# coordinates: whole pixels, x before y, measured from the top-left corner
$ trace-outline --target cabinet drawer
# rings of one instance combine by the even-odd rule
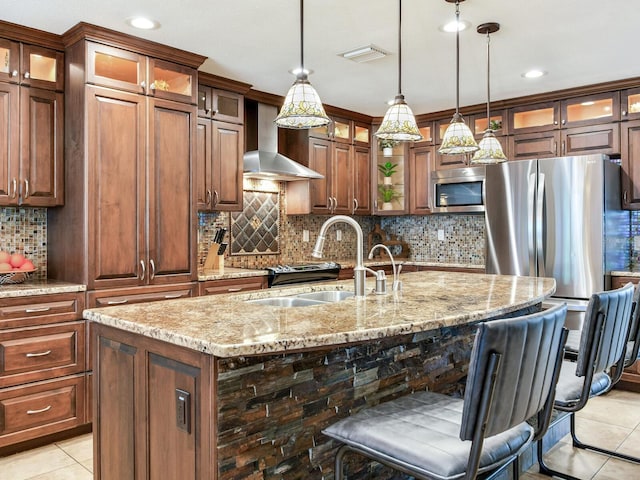
[[[66,324],[2,331],[0,333],[0,387],[4,387],[82,372],[85,364],[85,321],[80,321]]]
[[[25,387],[15,387],[0,390],[0,447],[61,431],[81,425],[84,421],[84,374],[55,380],[36,383]]]
[[[0,298],[0,329],[57,323],[80,319],[84,308],[84,291],[75,293],[70,293],[23,297]]]
[[[199,295],[205,295],[235,293],[266,288],[267,282],[267,276],[262,276],[260,277],[250,277],[239,279],[217,280],[202,282],[199,287]]]
[[[172,285],[149,287],[136,287],[117,289],[110,289],[88,292],[87,297],[88,308],[103,307],[132,304],[191,297],[196,296],[197,292],[197,284]]]

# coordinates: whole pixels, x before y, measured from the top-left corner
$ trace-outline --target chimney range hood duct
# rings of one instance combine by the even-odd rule
[[[282,181],[292,181],[308,179],[320,179],[324,176],[277,152],[277,127],[274,122],[277,115],[276,107],[259,103],[257,119],[258,145],[258,150],[250,151],[244,154],[244,177]]]

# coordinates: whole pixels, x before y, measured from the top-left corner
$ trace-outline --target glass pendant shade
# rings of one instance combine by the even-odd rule
[[[414,115],[411,109],[405,101],[403,95],[397,95],[393,104],[387,111],[384,117],[380,127],[374,135],[380,139],[388,139],[398,141],[416,141],[423,138],[417,126]]]
[[[461,115],[457,113],[454,116],[445,133],[440,147],[438,151],[439,153],[449,155],[454,155],[472,153],[478,150],[478,146],[471,131],[464,121]]]
[[[280,112],[276,118],[275,123],[280,127],[296,129],[305,129],[317,127],[329,124],[330,120],[325,111],[318,94],[308,80],[306,74],[300,74],[287,93],[285,100]]]
[[[478,164],[486,164],[501,163],[507,160],[500,143],[491,129],[487,129],[484,133],[483,137],[479,143],[479,150],[477,150],[471,160],[471,163]]]

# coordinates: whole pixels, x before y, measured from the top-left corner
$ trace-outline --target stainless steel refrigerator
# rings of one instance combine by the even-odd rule
[[[566,300],[573,311],[583,311],[590,294],[610,287],[610,271],[626,269],[629,262],[629,212],[621,210],[620,193],[620,167],[606,156],[593,155],[517,161],[487,166],[485,185],[486,273],[550,277],[555,278],[557,286],[554,298]],[[571,321],[579,323],[579,315]]]

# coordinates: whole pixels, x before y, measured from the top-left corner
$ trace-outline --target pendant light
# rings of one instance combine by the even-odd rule
[[[492,22],[482,24],[477,27],[477,32],[481,34],[486,35],[487,39],[487,127],[479,144],[479,150],[477,150],[471,160],[471,163],[482,164],[500,163],[507,160],[500,143],[494,134],[494,130],[491,127],[490,104],[490,34],[498,31],[500,27],[499,23]]]
[[[456,31],[456,110],[450,123],[444,135],[439,151],[439,153],[447,155],[455,155],[473,153],[479,148],[469,128],[465,123],[459,112],[459,29],[457,26]],[[456,2],[456,23],[459,27],[459,18],[460,14],[459,7],[459,2],[465,0],[444,0],[450,3]]]
[[[330,123],[330,119],[326,114],[323,106],[318,94],[308,80],[308,76],[307,72],[304,68],[304,26],[303,19],[304,15],[303,0],[300,0],[300,71],[296,76],[296,80],[287,93],[284,103],[275,121],[278,127],[297,129],[306,129],[323,126]]]
[[[393,103],[387,111],[384,117],[380,127],[374,134],[378,139],[388,139],[398,141],[416,141],[423,138],[417,126],[414,115],[411,109],[405,101],[401,88],[401,71],[402,9],[402,0],[399,0],[399,23],[398,46],[398,93],[395,98]]]

